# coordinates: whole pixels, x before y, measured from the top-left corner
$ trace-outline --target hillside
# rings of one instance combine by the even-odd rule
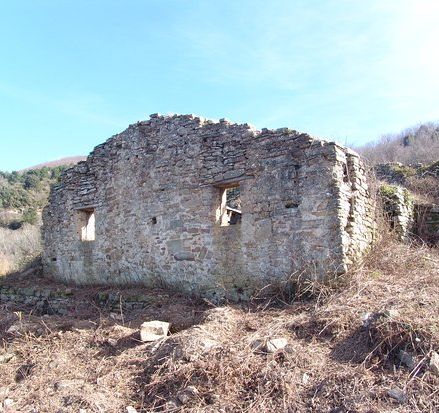
[[[58,166],[53,168],[45,167],[19,172],[0,172],[0,209],[17,211],[22,213],[30,209],[37,210],[42,208],[46,203],[51,184],[55,183],[59,178],[62,172],[67,167],[63,166]]]
[[[41,252],[40,227],[40,216],[42,208],[46,205],[51,185],[59,180],[61,174],[68,166],[63,165],[54,167],[43,166],[38,169],[32,169],[19,172],[0,172],[0,276],[24,268],[35,260]]]
[[[86,160],[87,156],[73,156],[71,157],[67,157],[56,160],[43,163],[30,167],[23,169],[21,172],[32,170],[37,170],[46,167],[52,168],[62,166],[73,165],[81,161],[82,161]]]
[[[309,283],[296,297],[280,294],[264,299],[254,297],[253,302],[219,306],[160,290],[67,287],[49,280],[20,277],[7,277],[0,286],[5,301],[0,306],[0,359],[2,375],[0,402],[18,412],[184,412],[249,412],[390,413],[437,412],[439,408],[439,364],[434,364],[439,348],[439,257],[436,250],[401,244],[388,237],[377,245],[363,264],[331,286]],[[151,343],[140,341],[139,326],[149,320],[171,321],[171,335]]]
[[[399,162],[407,165],[416,163],[429,164],[435,162],[439,159],[439,124],[431,122],[408,128],[398,133],[384,135],[379,139],[362,146],[353,148],[366,158],[370,163],[375,164],[393,162]]]
[[[63,171],[67,168],[85,159],[85,157],[76,156],[64,158],[30,167],[20,171],[6,172],[0,171],[0,214],[5,211],[23,213],[30,209],[37,211],[44,207],[47,201],[48,195],[52,184],[58,181]]]

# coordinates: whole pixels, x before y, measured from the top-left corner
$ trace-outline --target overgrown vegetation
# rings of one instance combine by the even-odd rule
[[[43,167],[39,169],[20,172],[0,172],[0,276],[23,268],[41,253],[40,229],[41,209],[46,205],[51,185],[59,180],[61,174],[68,166],[57,166],[55,167]]]
[[[10,273],[24,268],[33,261],[40,255],[42,247],[41,243],[40,228],[36,225],[25,224],[21,228],[14,230],[7,228],[0,228],[0,277]]]
[[[218,307],[161,291],[143,290],[139,293],[151,295],[151,305],[144,309],[116,314],[97,308],[93,296],[99,290],[72,288],[74,311],[66,316],[37,314],[26,307],[0,307],[0,339],[3,343],[0,355],[8,354],[11,359],[2,365],[1,402],[8,399],[15,411],[48,411],[77,412],[81,409],[91,412],[123,412],[129,406],[140,412],[351,412],[366,413],[391,412],[437,412],[439,408],[439,378],[429,366],[433,352],[439,350],[439,256],[437,250],[399,243],[386,234],[371,252],[363,264],[347,276],[343,288],[329,289],[311,288],[319,296],[273,305],[274,300]],[[143,321],[156,319],[173,322],[172,334],[161,342],[141,343],[138,328]],[[272,352],[264,350],[264,343],[275,338],[284,338],[288,345]],[[9,330],[13,324],[19,328]]]

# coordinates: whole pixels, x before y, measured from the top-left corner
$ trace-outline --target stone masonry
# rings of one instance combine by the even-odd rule
[[[60,183],[52,188],[49,204],[43,212],[44,272],[57,279],[80,284],[121,284],[170,287],[187,293],[218,299],[226,297],[233,300],[248,299],[250,294],[265,286],[305,277],[323,280],[333,275],[345,272],[352,263],[359,259],[372,242],[374,231],[373,202],[364,165],[356,153],[332,142],[325,142],[287,128],[257,131],[247,124],[239,125],[223,120],[215,122],[190,115],[161,116],[152,114],[149,120],[136,123],[95,148],[87,160],[64,172]],[[227,203],[227,193],[232,189],[240,200],[230,207]]]

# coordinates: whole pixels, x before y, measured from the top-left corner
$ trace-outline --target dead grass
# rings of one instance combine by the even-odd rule
[[[22,228],[15,230],[11,230],[7,228],[0,227],[0,276],[22,269],[33,260],[41,253],[41,237],[39,227],[26,224]]]
[[[4,352],[15,352],[16,358],[1,366],[0,403],[7,398],[14,400],[14,411],[33,412],[124,412],[127,406],[133,406],[140,412],[382,412],[437,412],[439,408],[439,379],[427,368],[431,350],[439,350],[439,252],[424,246],[400,244],[386,236],[371,252],[367,260],[344,280],[344,287],[327,290],[316,289],[320,300],[307,298],[288,305],[262,303],[247,305],[229,305],[214,308],[177,296],[165,296],[160,304],[141,311],[125,314],[125,326],[118,326],[107,312],[89,306],[89,312],[65,317],[46,316],[29,318],[40,328],[20,336],[5,333],[17,317],[13,308],[3,307],[0,311],[0,338]],[[168,339],[158,343],[144,344],[140,342],[137,328],[142,321],[156,319],[171,321],[183,318],[187,323],[178,322]],[[278,337],[287,338],[289,345],[273,354],[265,352],[259,344]],[[417,366],[412,371],[402,365],[396,356],[401,349],[412,354]],[[388,390],[399,388],[406,399],[400,402],[388,396]],[[373,320],[367,328],[363,320]],[[87,299],[84,290],[81,299]]]

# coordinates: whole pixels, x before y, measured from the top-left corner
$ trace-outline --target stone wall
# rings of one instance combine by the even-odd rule
[[[402,187],[396,185],[382,184],[380,188],[380,193],[383,203],[384,210],[391,225],[392,229],[394,229],[400,240],[407,241],[413,233],[415,228],[415,221],[414,217],[415,205],[412,196],[408,190]]]
[[[137,293],[133,294],[117,291],[104,291],[98,292],[86,300],[77,297],[72,289],[68,288],[60,289],[12,286],[5,285],[0,287],[0,304],[10,304],[16,307],[31,308],[33,314],[47,314],[66,315],[78,312],[78,307],[86,307],[90,308],[92,302],[96,307],[119,313],[123,311],[142,309],[157,303],[156,297]]]
[[[358,261],[374,240],[376,228],[375,212],[375,193],[376,189],[371,187],[372,180],[370,176],[370,172],[355,152],[345,148],[336,147],[336,157],[335,174],[337,185],[337,189],[339,225],[341,226],[341,243],[343,250],[345,267],[344,270],[350,265]]]
[[[214,122],[190,115],[165,117],[153,114],[149,120],[137,123],[95,148],[86,161],[66,171],[60,183],[52,189],[49,205],[43,212],[43,235],[45,246],[43,261],[45,273],[62,280],[85,284],[123,284],[164,285],[190,293],[216,298],[247,299],[256,289],[302,275],[322,279],[329,274],[344,272],[368,247],[373,237],[372,202],[364,166],[355,153],[332,142],[321,141],[287,128],[257,131],[247,124],[239,125],[224,121]],[[242,215],[238,225],[224,225],[224,190],[239,186]]]

